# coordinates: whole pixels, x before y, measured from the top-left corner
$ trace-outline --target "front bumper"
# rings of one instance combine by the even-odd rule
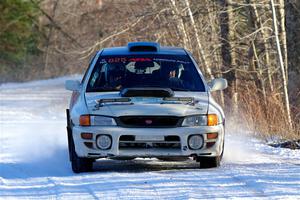
[[[99,158],[108,157],[170,157],[174,156],[176,157],[183,156],[181,157],[200,156],[217,156],[221,155],[224,138],[224,128],[222,124],[216,125],[218,126],[190,127],[162,128],[127,128],[116,126],[92,126],[90,127],[74,126],[72,131],[76,154],[80,157]],[[180,148],[176,149],[168,148],[137,148],[123,149],[119,148],[119,140],[122,135],[145,136],[145,135],[160,136],[178,136],[180,139]],[[112,139],[112,144],[110,149],[104,151],[96,147],[96,137],[101,134],[110,135]],[[204,144],[202,148],[198,150],[193,150],[188,147],[188,137],[195,134],[199,134],[203,136]],[[209,140],[207,138],[206,133],[212,133],[214,132],[218,133],[218,138]],[[92,133],[93,135],[92,139],[81,139],[81,133]],[[213,146],[207,148],[207,142],[216,142]],[[89,147],[86,143],[90,143]]]

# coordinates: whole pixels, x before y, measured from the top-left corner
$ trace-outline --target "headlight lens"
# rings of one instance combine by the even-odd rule
[[[114,119],[110,117],[98,116],[85,115],[81,115],[79,121],[81,126],[111,126],[115,126],[117,125]]]
[[[182,126],[206,126],[207,124],[207,116],[205,115],[198,115],[196,116],[190,116],[185,118],[182,124]]]
[[[110,117],[98,116],[91,116],[91,124],[97,126],[116,126],[116,123],[114,119]]]
[[[182,126],[186,126],[190,127],[197,126],[214,126],[218,125],[218,116],[215,114],[210,114],[206,115],[201,115],[191,116],[185,117],[184,122],[183,120]]]

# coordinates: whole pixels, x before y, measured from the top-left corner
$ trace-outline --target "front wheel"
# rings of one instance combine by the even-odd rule
[[[76,153],[73,155],[75,155],[71,161],[72,167],[73,172],[75,173],[88,172],[92,171],[93,167],[93,159],[85,158],[81,158],[76,155]]]
[[[71,136],[68,141],[69,149],[69,154],[72,167],[73,172],[76,173],[84,172],[88,172],[92,171],[93,167],[93,165],[94,159],[88,158],[82,158],[78,157],[75,151],[74,141],[73,140],[72,136]]]
[[[197,157],[197,162],[200,162],[200,168],[204,169],[205,168],[212,168],[219,167],[222,159],[223,158],[224,150],[224,141],[223,139],[222,148],[222,152],[220,156],[212,157]]]
[[[197,161],[200,162],[200,168],[212,168],[219,167],[220,165],[221,160],[221,156],[217,156],[215,157],[199,157],[198,156]]]

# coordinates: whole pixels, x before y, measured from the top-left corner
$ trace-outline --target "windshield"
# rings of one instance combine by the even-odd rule
[[[116,91],[119,91],[125,88],[150,87],[169,88],[175,91],[205,91],[204,85],[192,61],[188,56],[180,55],[149,55],[103,56],[99,58],[89,80],[86,92]]]

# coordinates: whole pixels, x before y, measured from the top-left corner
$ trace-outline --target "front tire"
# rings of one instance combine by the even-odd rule
[[[215,157],[199,157],[198,156],[197,161],[200,162],[200,168],[204,169],[207,168],[212,168],[219,167],[220,165],[221,160],[221,156],[217,156]]]
[[[67,108],[66,112],[67,116],[67,132],[68,144],[69,158],[71,162],[72,169],[74,173],[87,172],[89,172],[93,170],[93,165],[94,159],[86,158],[81,158],[76,154],[75,147],[73,139],[71,126],[70,119],[69,111]]]
[[[74,173],[89,172],[93,170],[93,159],[85,158],[81,158],[76,155],[76,153],[75,152],[73,159],[71,161],[72,169]]]
[[[224,149],[224,141],[223,139],[222,148],[222,152],[220,156],[212,157],[197,157],[197,162],[200,162],[200,168],[204,169],[207,168],[212,168],[219,167],[221,163],[222,157],[223,159]]]
[[[69,145],[69,154],[70,156],[72,169],[74,173],[89,172],[93,170],[93,165],[94,159],[86,158],[82,158],[78,157],[75,151],[75,147],[74,144],[73,139],[71,139]]]

